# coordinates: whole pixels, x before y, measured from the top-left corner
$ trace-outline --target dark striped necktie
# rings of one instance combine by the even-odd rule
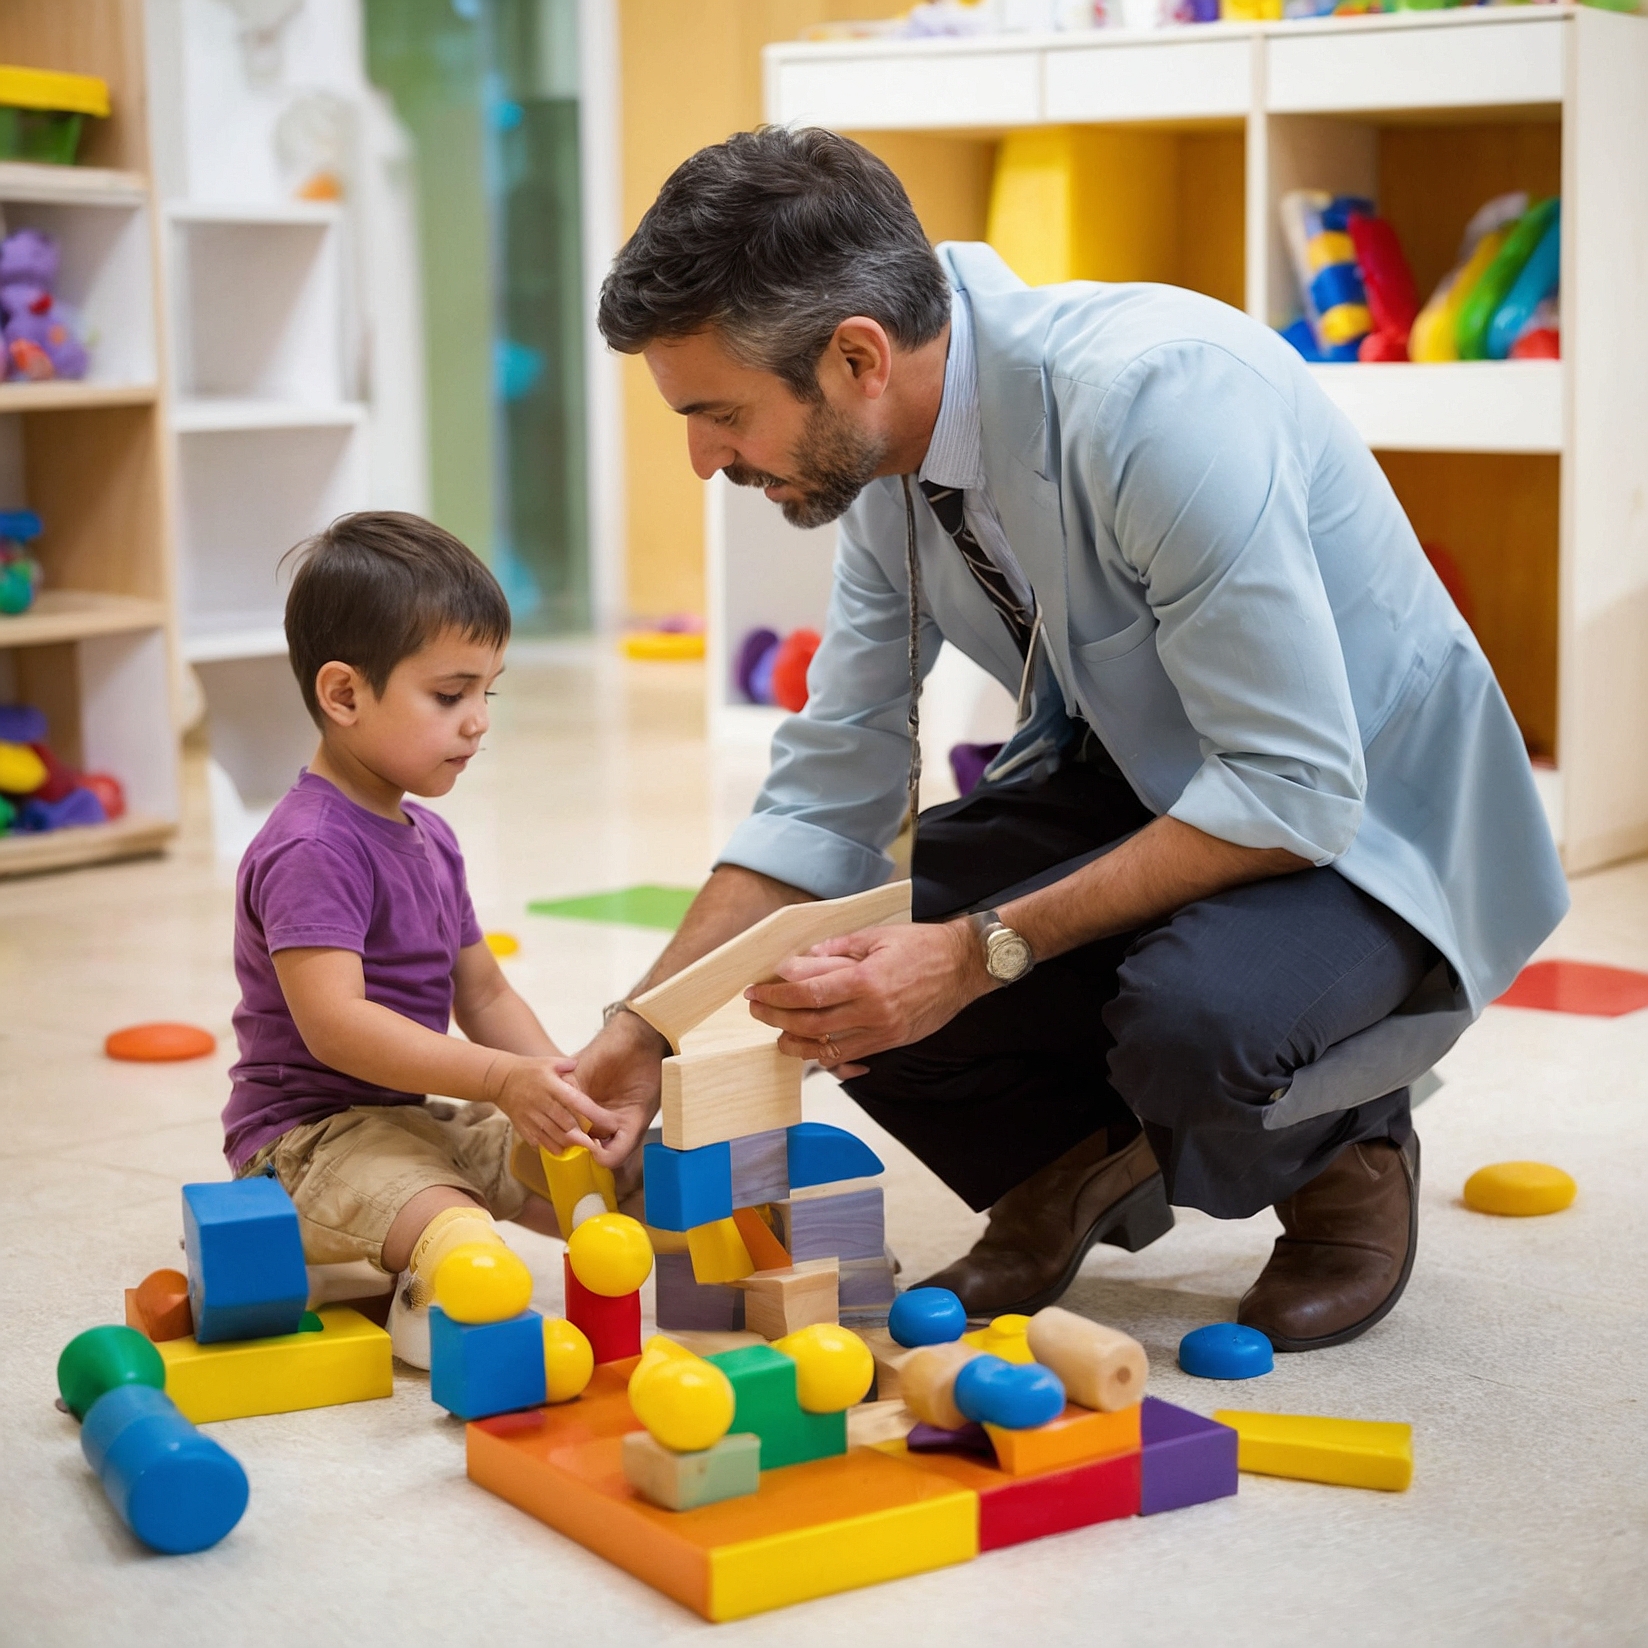
[[[963,490],[924,480],[918,483],[939,522],[956,543],[969,570],[1006,625],[1021,658],[1027,657],[1034,629],[1034,614],[1020,603],[1004,571],[996,564],[978,541],[966,523]]]

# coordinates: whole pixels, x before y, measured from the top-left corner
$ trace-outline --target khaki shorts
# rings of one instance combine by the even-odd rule
[[[414,1195],[433,1187],[454,1187],[469,1192],[498,1219],[515,1218],[530,1194],[508,1169],[514,1133],[506,1116],[490,1104],[453,1104],[361,1106],[295,1127],[259,1150],[242,1171],[242,1177],[270,1166],[297,1206],[306,1260],[313,1265],[366,1260],[381,1269],[382,1244],[397,1214]]]

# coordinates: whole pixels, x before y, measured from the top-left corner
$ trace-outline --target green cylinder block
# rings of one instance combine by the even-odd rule
[[[106,1325],[88,1329],[71,1340],[60,1356],[57,1369],[58,1386],[65,1404],[78,1420],[107,1391],[122,1384],[142,1384],[164,1390],[166,1365],[153,1343],[138,1331],[126,1326]]]

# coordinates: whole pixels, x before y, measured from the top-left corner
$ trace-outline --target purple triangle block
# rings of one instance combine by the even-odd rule
[[[906,1436],[906,1446],[910,1451],[925,1452],[949,1451],[977,1454],[993,1462],[995,1458],[994,1450],[982,1425],[973,1422],[959,1429],[949,1430],[918,1422]]]
[[[1147,1394],[1141,1409],[1142,1473],[1140,1514],[1147,1515],[1177,1509],[1236,1494],[1238,1486],[1238,1435],[1233,1429]]]

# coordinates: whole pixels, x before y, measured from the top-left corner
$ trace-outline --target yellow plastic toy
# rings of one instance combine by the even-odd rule
[[[554,1403],[568,1401],[582,1394],[592,1377],[594,1365],[593,1350],[585,1334],[574,1324],[563,1318],[545,1318],[543,1324],[547,1402]]]
[[[629,1387],[632,1391],[636,1382],[662,1362],[690,1358],[697,1354],[663,1335],[655,1335],[646,1341],[639,1361],[631,1374]]]
[[[696,1452],[715,1446],[731,1429],[736,1404],[732,1384],[720,1367],[688,1352],[678,1356],[658,1356],[644,1372],[639,1365],[629,1384],[630,1406],[657,1443],[676,1452]]]
[[[1577,1183],[1568,1173],[1554,1166],[1530,1161],[1512,1161],[1488,1165],[1478,1170],[1467,1179],[1463,1191],[1464,1204],[1476,1211],[1503,1216],[1540,1216],[1564,1210],[1572,1204],[1577,1194]]]
[[[495,931],[484,934],[484,941],[490,952],[499,959],[511,957],[519,953],[521,947],[519,939],[512,934],[500,931]]]
[[[637,1291],[652,1269],[653,1251],[644,1226],[638,1221],[622,1213],[605,1212],[586,1219],[573,1230],[568,1240],[568,1255],[575,1277],[591,1292],[616,1299]]]
[[[1418,362],[1436,362],[1458,360],[1457,325],[1460,309],[1503,245],[1509,230],[1499,229],[1484,235],[1467,260],[1451,278],[1444,280],[1416,317],[1409,338],[1409,359]]]
[[[1022,1365],[1032,1363],[1035,1359],[1027,1340],[1030,1317],[1020,1314],[1004,1314],[993,1319],[986,1327],[964,1334],[961,1341],[1014,1364]]]
[[[753,1274],[757,1268],[735,1220],[727,1218],[691,1228],[687,1233],[688,1247],[695,1280],[699,1285],[733,1283]]]
[[[0,790],[16,794],[30,794],[46,782],[47,770],[41,758],[28,745],[0,742]]]
[[[539,1146],[539,1155],[551,1201],[563,1236],[570,1235],[574,1227],[573,1213],[579,1202],[589,1195],[600,1195],[608,1210],[616,1210],[617,1202],[612,1171],[597,1162],[584,1145],[570,1145],[559,1153]]]
[[[850,1330],[833,1324],[811,1324],[773,1342],[773,1348],[797,1362],[797,1398],[803,1411],[818,1414],[840,1412],[854,1406],[865,1397],[875,1376],[874,1358],[867,1344]]]
[[[530,1271],[519,1257],[501,1241],[489,1242],[462,1242],[439,1264],[434,1283],[435,1302],[452,1320],[468,1324],[502,1321],[518,1315],[530,1306],[533,1285]]]

